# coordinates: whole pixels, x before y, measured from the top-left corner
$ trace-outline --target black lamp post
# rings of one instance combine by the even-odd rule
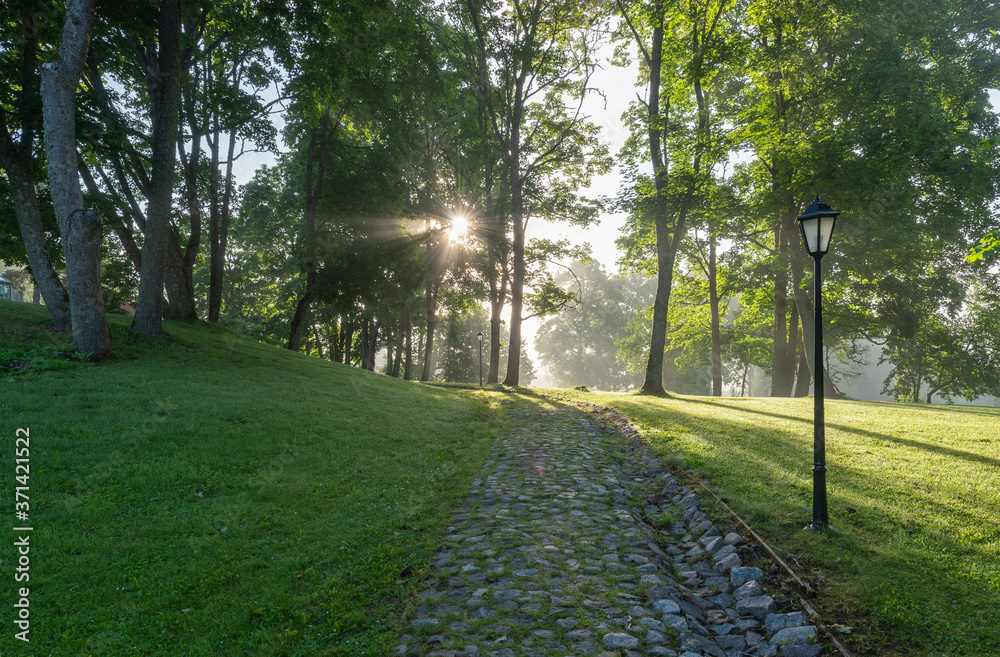
[[[824,412],[824,385],[822,331],[822,288],[820,260],[828,251],[836,219],[839,214],[817,196],[802,215],[797,217],[807,251],[815,260],[814,287],[814,319],[815,323],[814,354],[814,454],[813,481],[813,514],[812,529],[818,531],[828,528],[829,522],[826,489]]]
[[[479,348],[479,384],[481,388],[483,384],[482,381],[482,356],[483,334],[481,330],[478,332]]]

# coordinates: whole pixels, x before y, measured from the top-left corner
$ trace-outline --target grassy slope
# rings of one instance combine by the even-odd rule
[[[795,555],[805,573],[826,575],[828,583],[816,601],[830,616],[851,625],[862,625],[849,641],[861,654],[950,655],[1000,655],[1000,434],[1000,409],[836,401],[826,403],[826,432],[831,524],[839,531],[828,537],[801,531],[811,521],[812,400],[685,397],[666,399],[639,396],[555,391],[560,394],[615,407],[638,420],[661,458],[708,480],[716,492],[785,553]]]
[[[166,323],[172,341],[138,339],[125,331],[127,317],[112,318],[116,358],[101,365],[72,364],[70,369],[0,376],[2,431],[12,445],[16,427],[31,428],[31,597],[33,650],[58,655],[213,655],[217,654],[300,655],[327,654],[384,655],[412,584],[400,572],[427,564],[451,512],[467,493],[469,482],[485,459],[499,420],[491,406],[473,393],[423,387],[258,344],[212,326]],[[0,349],[47,347],[64,348],[65,337],[46,332],[44,308],[0,301]],[[0,470],[0,490],[13,491],[13,452],[8,450]],[[0,553],[8,567],[14,555],[10,540]],[[13,640],[8,628],[0,646]]]

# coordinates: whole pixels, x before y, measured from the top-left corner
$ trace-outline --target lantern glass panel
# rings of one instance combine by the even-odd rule
[[[819,248],[820,252],[825,253],[828,251],[836,218],[836,216],[824,216],[819,218]]]

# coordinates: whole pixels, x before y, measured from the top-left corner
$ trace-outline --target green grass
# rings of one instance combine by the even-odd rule
[[[813,411],[811,399],[667,398],[559,390],[558,394],[614,407],[637,420],[659,458],[703,480],[772,543],[811,581],[825,576],[815,603],[828,618],[856,628],[847,641],[860,654],[1000,656],[1000,409],[838,401],[826,402],[826,432],[830,518],[836,532],[822,536],[801,530],[811,522]],[[712,502],[711,494],[701,495],[704,503]]]
[[[426,387],[299,355],[196,323],[164,323],[171,340],[142,339],[125,330],[130,317],[111,317],[115,357],[99,365],[72,361],[55,353],[68,348],[68,337],[47,331],[45,308],[0,301],[0,353],[16,353],[38,366],[0,374],[0,414],[8,449],[0,467],[0,490],[13,502],[15,430],[30,428],[31,580],[31,655],[386,655],[405,604],[437,548],[445,526],[484,461],[502,420],[496,404],[480,393]],[[8,529],[2,556],[7,600],[14,594],[12,534]],[[23,650],[7,613],[0,646]]]

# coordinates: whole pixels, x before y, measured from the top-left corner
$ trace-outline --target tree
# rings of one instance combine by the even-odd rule
[[[302,162],[303,216],[305,226],[302,271],[305,281],[290,324],[288,347],[297,351],[307,322],[325,249],[322,239],[325,217],[319,215],[337,206],[326,188],[337,183],[330,170],[350,171],[352,164],[365,159],[364,152],[406,148],[414,122],[409,114],[423,88],[432,86],[434,68],[424,34],[417,29],[422,9],[418,3],[355,2],[329,7],[322,3],[298,5],[289,27],[302,46],[299,52],[287,54],[286,68],[294,68],[296,74],[290,84],[291,96],[290,119],[285,136]],[[380,192],[367,198],[378,203]],[[402,221],[402,212],[396,213],[397,225]]]
[[[36,285],[52,318],[55,331],[70,329],[71,315],[68,295],[56,272],[48,245],[35,185],[35,137],[41,127],[38,120],[40,102],[38,84],[38,39],[36,19],[31,7],[26,5],[17,16],[12,13],[4,17],[3,50],[13,54],[20,52],[20,57],[2,58],[3,76],[7,81],[6,89],[19,89],[0,102],[0,164],[6,174],[26,258]],[[11,127],[19,136],[15,145]]]
[[[696,230],[688,242],[686,271],[682,270],[677,277],[673,294],[676,300],[669,312],[668,348],[682,353],[675,363],[680,368],[693,368],[708,367],[711,372],[711,395],[721,397],[723,384],[723,365],[722,361],[723,341],[722,322],[725,318],[721,308],[724,302],[728,302],[731,292],[725,271],[720,275],[717,253],[717,236],[713,230],[713,222],[709,222],[708,234],[701,237]]]
[[[148,213],[144,235],[136,313],[131,327],[133,331],[150,335],[162,335],[162,293],[171,220],[181,93],[180,86],[180,54],[181,18],[179,0],[161,0],[160,5],[158,33],[158,51],[149,41],[144,45],[146,82],[153,96],[152,109],[152,162]]]
[[[100,249],[102,233],[102,218],[97,212],[85,209],[77,171],[77,149],[75,129],[76,91],[86,57],[93,20],[93,8],[90,0],[68,0],[63,31],[54,61],[42,65],[41,81],[42,109],[48,172],[53,202],[60,230],[66,263],[74,349],[100,360],[111,353],[111,337],[106,321],[100,283]]]
[[[787,395],[792,389],[797,349],[804,348],[810,373],[814,329],[811,311],[809,261],[800,244],[795,217],[817,190],[844,213],[838,226],[834,251],[822,261],[832,287],[842,278],[869,290],[900,262],[928,269],[938,248],[920,251],[925,237],[959,242],[983,231],[990,200],[997,196],[992,161],[979,150],[982,134],[995,134],[996,117],[987,110],[987,89],[996,85],[996,54],[991,35],[998,18],[981,4],[931,3],[917,11],[895,0],[832,7],[826,4],[805,5],[767,0],[750,4],[745,25],[748,62],[743,86],[730,102],[738,143],[755,154],[753,162],[735,168],[748,216],[754,219],[744,232],[764,256],[775,291],[772,394]],[[857,334],[878,334],[873,324],[856,323]],[[828,294],[832,312],[839,312],[840,300]],[[766,245],[760,238],[766,233],[773,237]],[[978,62],[970,68],[958,62]]]
[[[590,388],[605,390],[624,390],[639,383],[638,379],[618,357],[617,338],[625,334],[629,320],[650,304],[652,297],[651,279],[638,275],[609,277],[598,263],[592,261],[587,263],[573,262],[570,266],[572,275],[567,272],[556,278],[556,283],[577,295],[578,299],[541,323],[537,333],[535,347],[541,361],[562,387],[585,385]]]
[[[510,193],[511,251],[511,347],[504,384],[518,386],[521,331],[525,301],[525,231],[529,217],[541,215],[548,195],[548,209],[556,209],[551,201],[558,198],[563,205],[559,214],[548,214],[552,219],[569,216],[582,225],[595,218],[595,206],[576,198],[572,193],[608,166],[603,151],[596,139],[597,129],[582,113],[582,105],[595,64],[593,53],[597,33],[593,30],[595,14],[588,7],[571,1],[513,0],[509,2],[466,0],[457,15],[466,29],[474,35],[477,48],[477,91],[482,97],[505,164],[506,190]]]
[[[654,303],[649,352],[642,392],[663,395],[663,362],[666,339],[668,309],[676,257],[691,215],[707,189],[715,161],[723,153],[712,145],[712,86],[721,84],[721,78],[717,79],[728,57],[725,45],[728,0],[708,0],[671,5],[661,0],[654,1],[627,6],[622,0],[615,4],[623,19],[622,28],[634,42],[640,54],[647,91],[641,110],[632,108],[632,136],[627,155],[632,164],[633,189],[625,194],[623,204],[631,213],[631,236],[624,238],[624,242],[653,242],[658,284]],[[640,174],[636,167],[643,151],[649,159],[653,175]],[[683,121],[688,121],[691,126],[685,130]]]

